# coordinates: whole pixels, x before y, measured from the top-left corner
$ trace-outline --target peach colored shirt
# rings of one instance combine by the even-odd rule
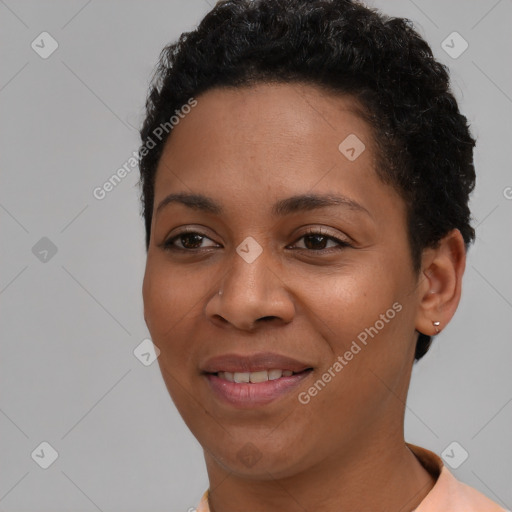
[[[459,481],[452,475],[438,455],[422,447],[406,443],[409,448],[415,455],[430,474],[437,479],[434,486],[420,504],[413,512],[510,512],[500,506],[475,489]],[[197,512],[210,512],[208,501],[208,490],[206,490],[201,499],[197,508]]]

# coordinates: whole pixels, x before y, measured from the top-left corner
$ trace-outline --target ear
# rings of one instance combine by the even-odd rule
[[[460,302],[462,279],[466,262],[466,253],[464,240],[459,230],[454,229],[441,239],[437,247],[423,250],[421,273],[419,277],[418,294],[418,308],[415,326],[416,330],[423,334],[430,336],[437,334],[446,326],[453,316]],[[439,322],[438,326],[433,322]]]

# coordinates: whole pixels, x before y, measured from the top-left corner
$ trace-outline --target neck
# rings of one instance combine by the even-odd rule
[[[210,482],[210,512],[237,512],[241,510],[264,510],[270,512],[301,512],[320,509],[324,512],[338,512],[358,510],[371,510],[377,512],[411,512],[418,506],[435,484],[435,480],[421,464],[405,443],[402,436],[396,443],[364,443],[362,447],[357,442],[358,448],[334,454],[317,466],[289,477],[274,479],[269,473],[269,478],[264,480],[256,480],[231,473],[222,468],[210,456],[206,457],[207,469]]]

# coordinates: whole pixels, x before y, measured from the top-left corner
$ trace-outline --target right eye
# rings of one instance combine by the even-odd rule
[[[200,251],[203,247],[196,247],[203,242],[204,239],[212,240],[205,235],[199,232],[193,231],[183,231],[164,241],[162,245],[164,250],[189,252]],[[175,240],[181,242],[181,247],[175,244]]]

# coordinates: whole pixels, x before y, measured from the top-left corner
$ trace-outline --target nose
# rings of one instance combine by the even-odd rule
[[[237,329],[251,331],[257,328],[259,324],[267,323],[271,321],[277,325],[290,323],[295,313],[295,307],[289,287],[282,279],[282,271],[277,263],[270,261],[272,257],[269,250],[264,250],[255,260],[249,263],[235,252],[231,258],[227,258],[223,272],[223,277],[218,284],[219,288],[214,291],[206,306],[206,313],[211,321],[224,325],[228,323]]]

